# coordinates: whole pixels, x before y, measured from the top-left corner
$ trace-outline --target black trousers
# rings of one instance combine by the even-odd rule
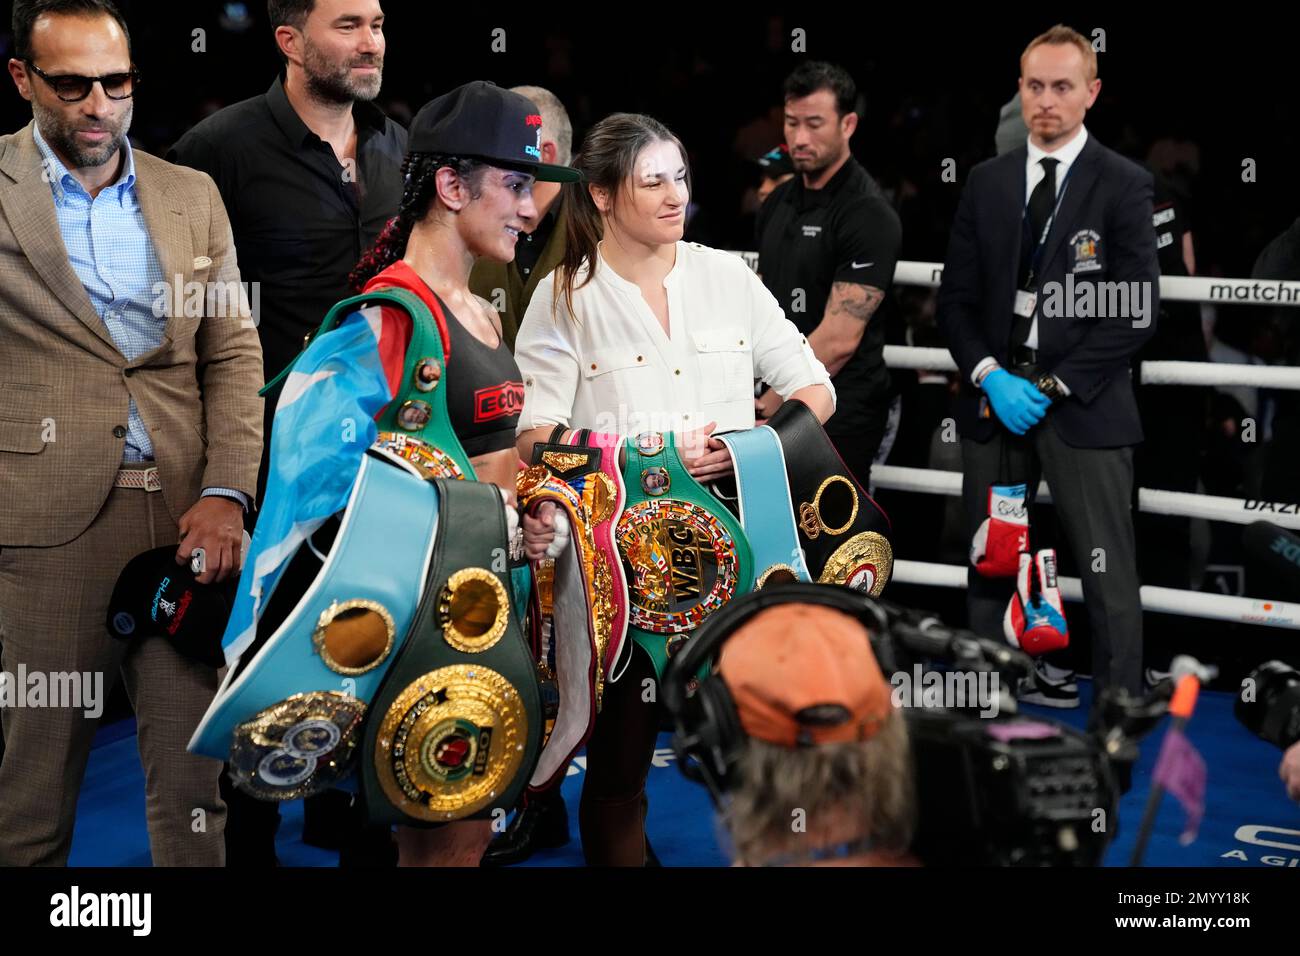
[[[659,689],[650,657],[637,645],[631,645],[632,661],[616,683],[606,685],[601,709],[587,747],[587,765],[580,804],[579,817],[584,856],[588,865],[644,867],[646,860],[645,819],[648,803],[644,790],[659,731],[661,706],[658,702]]]
[[[1131,502],[1133,482],[1133,448],[1125,447],[1099,449],[1070,447],[1055,431],[1049,410],[1045,419],[1029,433],[1027,443],[1013,443],[1012,466],[1017,478],[1030,473],[1032,463],[1027,459],[1031,449],[1049,486],[1057,515],[1080,574],[1085,606],[1092,629],[1092,670],[1096,690],[1115,685],[1139,694],[1142,689],[1142,614]],[[988,514],[988,486],[1002,479],[1003,454],[1000,438],[983,443],[963,438],[963,503],[967,518],[967,533],[972,536]],[[971,629],[983,636],[1004,641],[1002,619],[1015,585],[1013,579],[987,579],[969,567],[967,601]],[[1037,549],[1034,528],[1030,526],[1030,547]]]

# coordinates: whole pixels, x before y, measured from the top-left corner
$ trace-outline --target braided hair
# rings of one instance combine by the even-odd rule
[[[405,156],[401,169],[404,187],[397,214],[389,220],[372,246],[362,257],[349,275],[349,286],[358,294],[373,277],[403,257],[413,227],[428,216],[437,199],[436,174],[441,167],[449,167],[468,184],[472,200],[480,198],[482,179],[489,166],[480,160],[440,154],[411,152]]]

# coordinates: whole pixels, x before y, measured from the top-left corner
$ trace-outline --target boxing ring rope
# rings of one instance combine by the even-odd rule
[[[1140,380],[1145,385],[1241,386],[1255,388],[1300,389],[1300,368],[1241,364],[1174,361],[1145,361],[1140,364]],[[890,368],[919,370],[956,371],[957,367],[947,349],[886,345],[883,350],[886,364]]]
[[[1161,300],[1216,304],[1249,304],[1269,306],[1300,306],[1300,281],[1202,277],[1161,276],[1158,282]],[[943,263],[914,261],[898,261],[893,280],[893,284],[934,288],[940,287]],[[743,258],[752,270],[758,272],[758,252],[730,250]]]
[[[1143,609],[1149,611],[1300,630],[1300,604],[1142,585],[1140,592]],[[1250,509],[1251,502],[1241,499],[1139,488],[1139,510],[1148,513],[1198,518],[1244,524],[1260,519],[1260,512]],[[960,472],[938,471],[898,466],[875,465],[872,470],[872,484],[878,488],[960,497],[962,476]],[[892,579],[902,583],[961,588],[967,587],[966,566],[899,560],[895,564]],[[1061,576],[1059,580],[1063,599],[1076,602],[1083,600],[1080,579]],[[1300,516],[1270,512],[1269,519],[1281,527],[1300,528]],[[1050,493],[1045,482],[1039,485],[1039,501],[1050,500]]]
[[[1161,300],[1217,304],[1251,304],[1271,306],[1300,306],[1300,281],[1198,277],[1161,276],[1159,282]],[[935,288],[939,287],[943,270],[942,263],[910,261],[898,261],[894,277],[894,284]],[[756,267],[757,256],[755,252],[751,266]],[[749,261],[749,253],[740,253]]]
[[[1300,604],[1143,585],[1139,588],[1143,610],[1193,617],[1290,629],[1300,629]],[[910,584],[955,588],[965,588],[967,584],[967,568],[963,566],[901,560],[896,560],[891,581]],[[1060,576],[1058,582],[1063,599],[1073,602],[1083,601],[1080,578]]]
[[[1300,604],[1145,585],[1139,589],[1144,611],[1300,630]],[[1230,386],[1300,390],[1300,368],[1237,364],[1172,361],[1147,361],[1140,363],[1140,382],[1149,385]],[[1162,301],[1300,306],[1300,281],[1161,276],[1159,285]],[[1300,529],[1300,515],[1279,513],[1273,503],[1143,488],[1138,490],[1138,507],[1141,512],[1243,524],[1258,520],[1266,513],[1269,520],[1281,527]],[[960,496],[962,473],[877,464],[872,470],[872,486],[908,492]],[[891,579],[906,584],[965,589],[968,567],[897,559]],[[956,371],[956,365],[947,349],[900,346],[884,346],[886,367],[897,369]],[[938,288],[944,270],[941,263],[899,261],[894,276],[894,284]],[[1062,576],[1058,579],[1063,600],[1082,602],[1081,579]],[[738,252],[751,268],[757,271],[758,253]],[[1050,490],[1041,482],[1038,500],[1050,501]]]
[[[1275,503],[1156,489],[1139,488],[1139,510],[1144,513],[1203,519],[1245,525],[1261,519],[1266,515],[1269,521],[1281,527],[1300,530],[1300,514],[1277,512]],[[958,497],[961,493],[962,473],[878,464],[872,467],[871,480],[873,486],[887,489]],[[1045,482],[1039,482],[1038,501],[1051,501],[1050,491]]]

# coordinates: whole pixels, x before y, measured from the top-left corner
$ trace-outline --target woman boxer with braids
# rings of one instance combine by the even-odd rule
[[[614,113],[591,128],[573,165],[587,181],[566,187],[567,243],[563,265],[540,282],[521,325],[515,355],[524,379],[525,405],[518,424],[518,449],[527,461],[536,442],[546,442],[556,425],[631,436],[645,430],[676,433],[688,473],[699,481],[710,481],[731,472],[730,453],[711,433],[754,427],[753,382],[760,377],[785,397],[803,400],[824,422],[835,408],[829,375],[768,291],[738,256],[682,241],[689,190],[686,153],[677,137],[652,117]],[[589,864],[642,866],[647,861],[645,784],[659,727],[658,695],[645,693],[659,675],[648,653],[633,641],[626,642],[627,669],[605,688],[603,705],[590,740],[580,813],[584,854]]]
[[[435,299],[445,317],[450,347],[445,379],[451,424],[479,479],[500,486],[514,507],[517,463],[513,437],[522,393],[519,370],[503,340],[499,317],[490,305],[470,292],[467,281],[475,259],[485,256],[504,263],[513,261],[518,233],[536,214],[531,195],[533,180],[562,181],[576,176],[570,169],[533,162],[541,124],[535,106],[524,97],[484,82],[473,82],[425,104],[412,121],[403,172],[406,182],[398,213],[350,276],[358,293],[399,286],[418,294],[436,315]],[[398,827],[399,865],[477,866],[492,836],[490,820],[472,820],[430,829]],[[411,330],[411,318],[401,309],[383,307],[381,343],[394,340],[393,354],[382,355],[385,371],[395,390],[402,377]],[[542,558],[556,533],[553,511],[523,518],[525,552],[532,561]]]

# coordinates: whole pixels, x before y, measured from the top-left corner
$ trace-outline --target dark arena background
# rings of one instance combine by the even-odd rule
[[[1192,233],[1196,276],[1248,280],[1264,247],[1300,218],[1300,124],[1297,120],[1295,30],[1251,10],[1160,5],[1158,17],[1137,5],[965,5],[957,12],[913,4],[812,4],[781,12],[691,4],[539,4],[534,7],[388,0],[384,84],[376,104],[404,126],[425,101],[472,79],[547,87],[572,117],[575,153],[587,128],[613,111],[644,112],[664,122],[687,146],[693,184],[685,238],[724,250],[755,250],[756,159],[783,141],[781,81],[805,59],[829,60],[851,72],[861,96],[853,153],[879,183],[902,221],[901,261],[942,264],[961,190],[972,166],[993,155],[999,111],[1016,91],[1019,54],[1032,37],[1060,21],[1095,39],[1103,90],[1086,120],[1090,135],[1162,176]],[[1208,765],[1204,817],[1195,842],[1180,843],[1184,812],[1170,796],[1161,803],[1143,861],[1149,867],[1300,868],[1300,806],[1286,797],[1277,775],[1281,751],[1250,733],[1232,714],[1243,678],[1270,658],[1300,666],[1300,591],[1293,578],[1247,553],[1240,532],[1259,518],[1296,531],[1299,485],[1277,493],[1276,473],[1296,475],[1300,449],[1289,442],[1281,411],[1300,383],[1287,385],[1168,385],[1202,408],[1203,427],[1186,438],[1196,444],[1190,494],[1235,501],[1240,514],[1191,509],[1190,554],[1160,549],[1168,518],[1146,512],[1137,519],[1138,548],[1179,564],[1176,573],[1143,561],[1145,580],[1224,599],[1221,612],[1165,605],[1145,610],[1145,668],[1161,672],[1178,653],[1218,667],[1186,732]],[[133,146],[160,157],[190,126],[222,107],[265,92],[280,68],[263,3],[121,1],[141,78],[131,132]],[[886,596],[899,604],[932,610],[954,625],[965,624],[964,591],[933,569],[967,564],[959,494],[917,488],[917,471],[960,472],[957,447],[939,440],[955,373],[891,367],[898,410],[889,454],[872,473],[874,495],[893,521],[896,576]],[[82,790],[70,865],[99,867],[149,866],[143,782],[130,706],[119,686],[106,709]],[[663,866],[724,866],[728,862],[706,791],[680,775],[665,726],[649,779],[648,833]],[[1249,303],[1227,293],[1198,304],[1211,365],[1295,367],[1300,346],[1300,309]],[[935,317],[936,288],[896,280],[878,314],[890,346],[946,347]],[[1106,863],[1126,866],[1149,795],[1161,732],[1146,737]],[[302,843],[302,802],[285,803],[276,846],[281,866],[336,866],[338,854]],[[586,762],[578,756],[564,785],[574,837],[564,848],[536,853],[526,866],[582,866],[576,811]],[[1069,603],[1072,663],[1086,676],[1090,635],[1081,603]],[[3,132],[19,130],[32,115],[11,84],[1,100]],[[1083,708],[1062,712],[1028,709],[1084,727],[1091,681],[1080,680]],[[13,39],[5,32],[0,47],[11,57]]]

